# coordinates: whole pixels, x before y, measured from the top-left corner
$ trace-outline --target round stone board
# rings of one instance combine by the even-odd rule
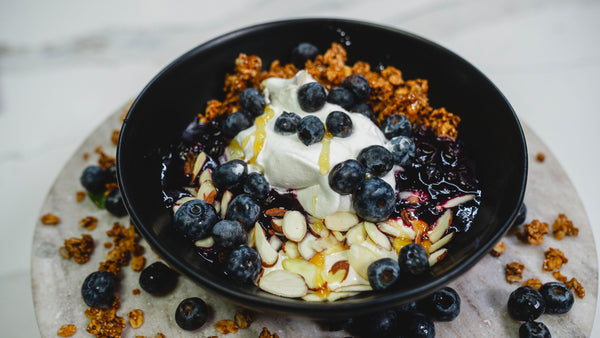
[[[576,277],[585,288],[586,293],[584,299],[576,298],[572,311],[563,315],[542,315],[538,320],[544,322],[555,337],[589,337],[593,324],[597,294],[598,268],[592,230],[582,204],[571,182],[551,152],[531,130],[524,126],[529,152],[529,171],[525,202],[528,208],[527,224],[535,219],[552,224],[559,213],[564,213],[580,229],[577,237],[568,236],[559,242],[549,233],[541,245],[537,246],[523,243],[510,233],[503,239],[507,249],[501,257],[486,256],[473,268],[450,284],[462,297],[461,314],[452,322],[435,322],[437,337],[462,337],[487,335],[513,337],[517,335],[520,324],[508,315],[506,305],[509,295],[520,284],[510,284],[504,279],[506,263],[517,262],[524,264],[523,281],[532,278],[540,279],[543,283],[555,280],[551,273],[541,270],[545,251],[552,247],[562,250],[569,261],[559,271],[569,278]],[[112,240],[105,234],[115,221],[128,226],[128,217],[118,218],[95,206],[89,198],[77,203],[76,192],[84,190],[78,179],[85,166],[97,163],[98,156],[94,151],[99,145],[107,154],[114,155],[116,149],[111,140],[112,133],[119,129],[124,110],[115,112],[87,138],[67,163],[50,190],[39,214],[53,213],[61,218],[57,226],[44,225],[38,220],[33,237],[31,271],[34,306],[41,337],[57,337],[57,331],[65,324],[74,324],[78,330],[73,337],[92,337],[85,331],[89,321],[84,314],[87,307],[80,296],[80,288],[86,276],[97,269],[109,249],[103,248],[103,243]],[[152,296],[143,291],[138,295],[133,295],[132,290],[138,288],[138,274],[129,267],[122,267],[118,292],[121,297],[121,306],[117,313],[128,321],[122,337],[146,336],[153,337],[160,333],[168,337],[226,336],[231,337],[258,337],[264,326],[281,337],[348,337],[347,331],[327,332],[314,322],[304,318],[258,314],[250,327],[225,335],[214,329],[215,322],[224,319],[232,319],[238,309],[224,299],[205,290],[183,276],[179,278],[176,289],[168,295],[160,297]],[[213,309],[208,321],[199,331],[187,332],[179,328],[174,320],[175,309],[181,300],[192,296],[201,297]],[[61,257],[59,250],[66,238],[81,237],[86,232],[94,238],[95,248],[89,261],[81,265]],[[145,321],[141,327],[134,329],[129,324],[126,314],[135,309],[142,309]],[[79,220],[91,215],[99,219],[96,230],[88,231],[79,225]],[[145,250],[146,266],[159,259],[142,239]],[[535,159],[537,153],[545,153],[545,160],[541,162]]]

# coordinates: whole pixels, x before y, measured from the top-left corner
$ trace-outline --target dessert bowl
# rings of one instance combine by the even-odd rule
[[[129,214],[137,229],[157,254],[175,269],[201,286],[225,297],[238,305],[256,310],[305,316],[321,319],[347,317],[392,307],[420,298],[444,286],[465,272],[482,258],[500,239],[513,223],[523,199],[527,175],[527,155],[525,139],[517,117],[506,99],[487,77],[465,60],[441,46],[409,33],[369,23],[337,19],[300,19],[266,23],[241,29],[216,38],[193,49],[175,60],[154,77],[134,102],[123,124],[117,150],[118,182]],[[482,195],[479,211],[469,231],[461,233],[448,244],[448,255],[414,283],[405,283],[388,291],[367,292],[332,302],[311,302],[269,294],[252,285],[241,285],[227,278],[199,253],[196,247],[173,229],[171,210],[164,205],[161,183],[161,157],[180,139],[182,131],[197,114],[203,111],[208,100],[222,97],[223,78],[233,67],[233,63],[239,53],[260,56],[265,66],[276,60],[289,61],[291,49],[301,42],[309,42],[324,50],[333,42],[342,43],[348,52],[349,63],[359,60],[369,62],[374,68],[381,64],[398,67],[406,78],[424,78],[430,82],[429,98],[433,105],[442,106],[462,117],[458,129],[459,136],[474,164]]]

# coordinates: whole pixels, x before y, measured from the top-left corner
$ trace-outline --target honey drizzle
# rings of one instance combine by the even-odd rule
[[[331,139],[334,137],[328,132],[326,132],[326,133],[321,142],[322,142],[322,147],[318,162],[320,169],[320,173],[321,175],[325,175],[329,172],[330,148]]]
[[[262,149],[266,138],[266,132],[265,128],[267,123],[270,119],[274,117],[274,110],[269,107],[265,107],[265,113],[259,117],[257,117],[255,122],[256,130],[244,139],[242,147],[245,148],[248,143],[252,137],[254,137],[253,152],[253,156],[247,163],[256,165],[256,161],[257,157]]]

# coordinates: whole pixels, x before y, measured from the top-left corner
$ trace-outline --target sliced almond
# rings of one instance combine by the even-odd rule
[[[194,243],[196,247],[203,248],[209,248],[213,246],[214,244],[214,240],[212,236],[210,236],[203,239],[198,240]]]
[[[328,237],[330,233],[329,229],[327,229],[321,220],[316,220],[309,223],[309,228],[312,234],[318,237]]]
[[[198,191],[198,198],[203,200],[211,204],[213,203],[217,193],[216,189],[212,181],[208,181],[203,183],[200,187]]]
[[[381,222],[377,224],[380,231],[390,236],[395,237],[401,237],[413,240],[416,234],[414,230],[410,227],[404,224],[401,218],[396,219],[389,219],[384,222]]]
[[[265,215],[272,217],[283,217],[285,214],[287,210],[282,208],[272,208],[265,210]]]
[[[220,205],[221,210],[220,214],[222,219],[225,219],[226,215],[226,211],[228,206],[230,202],[233,198],[233,193],[228,190],[224,192],[222,197],[221,200],[221,207]]]
[[[380,246],[386,250],[391,250],[391,244],[389,238],[383,233],[382,233],[374,223],[364,221],[364,225],[365,229],[368,236],[374,243]]]
[[[451,241],[454,236],[454,232],[452,232],[443,237],[439,240],[431,245],[428,250],[430,254],[431,253],[434,252],[441,248]]]
[[[318,295],[315,293],[309,293],[304,296],[301,298],[305,301],[310,302],[322,302],[328,299],[324,298],[323,298]]]
[[[359,223],[358,217],[355,213],[344,211],[339,211],[325,217],[324,220],[325,225],[329,230],[336,231],[348,231],[352,227]]]
[[[282,226],[283,224],[283,219],[277,218],[272,218],[271,221],[271,225],[273,229],[275,232],[283,234]]]
[[[285,241],[282,246],[282,249],[285,254],[290,258],[296,258],[300,257],[300,254],[298,250],[298,245],[296,242],[290,241]]]
[[[348,275],[348,273],[350,266],[348,260],[340,260],[333,264],[328,273],[327,278],[327,284],[336,283],[341,283],[345,280]]]
[[[350,265],[356,272],[360,276],[364,279],[368,281],[368,277],[367,270],[369,265],[373,262],[378,259],[377,255],[376,255],[370,250],[361,245],[352,245],[348,252],[348,260]]]
[[[275,251],[279,251],[282,247],[283,241],[277,236],[274,235],[270,237],[268,241]]]
[[[200,177],[198,178],[200,185],[206,182],[212,182],[212,171],[209,169],[205,169],[200,175]]]
[[[311,259],[316,253],[317,252],[314,247],[315,245],[316,237],[310,233],[307,233],[303,240],[302,241],[298,243],[298,250],[301,256],[307,261]]]
[[[452,211],[448,208],[432,225],[427,233],[429,240],[433,243],[437,242],[444,234],[448,229],[452,221]]]
[[[177,212],[177,211],[181,205],[182,205],[189,201],[197,199],[196,197],[192,197],[186,196],[187,197],[183,197],[176,201],[173,206],[173,212]]]
[[[337,292],[330,292],[328,296],[327,297],[327,301],[332,302],[337,300],[340,299],[352,296],[358,293],[354,292],[339,292],[335,291]]]
[[[442,248],[442,249],[436,251],[430,254],[429,259],[429,265],[432,266],[439,262],[440,261],[445,257],[447,253],[447,249],[446,248]]]
[[[368,236],[364,227],[364,223],[361,222],[350,229],[348,231],[346,234],[346,243],[350,246],[351,246],[362,243],[366,240]]]
[[[193,184],[195,180],[203,166],[206,161],[207,157],[206,153],[202,152],[197,155],[192,172],[191,183]]]
[[[286,212],[283,218],[282,230],[287,239],[297,242],[301,241],[305,236],[307,232],[307,225],[305,216],[300,212],[295,210],[291,210]]]
[[[308,288],[303,278],[299,274],[284,270],[272,270],[261,277],[258,283],[259,288],[265,291],[279,296],[291,298],[303,297],[307,294]]]
[[[295,259],[287,259],[282,262],[282,265],[285,270],[299,274],[303,277],[305,282],[309,288],[314,290],[319,288],[324,284],[324,280],[321,274],[321,270],[315,265],[301,258],[297,258]]]
[[[474,199],[476,195],[472,194],[466,194],[452,198],[441,204],[436,206],[436,209],[440,210],[453,208],[461,204],[469,201]]]
[[[338,242],[342,242],[346,239],[346,235],[344,233],[337,231],[331,231],[331,233]]]
[[[263,230],[260,224],[256,223],[254,229],[254,237],[256,248],[261,258],[263,265],[268,267],[274,265],[277,261],[278,257],[278,253],[273,248],[267,239]]]

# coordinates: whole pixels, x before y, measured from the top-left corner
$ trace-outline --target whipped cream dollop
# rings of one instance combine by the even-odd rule
[[[264,114],[256,118],[254,125],[238,133],[229,145],[227,153],[229,158],[241,157],[249,164],[250,170],[261,172],[273,188],[280,192],[294,191],[298,200],[305,210],[314,217],[321,218],[339,211],[353,211],[350,195],[341,195],[331,189],[328,180],[328,173],[335,165],[348,159],[356,159],[361,150],[372,145],[380,145],[390,149],[387,139],[377,125],[362,114],[350,113],[337,104],[326,103],[320,110],[310,113],[303,111],[298,103],[297,92],[300,86],[306,83],[316,81],[303,69],[290,79],[270,78],[263,82],[264,94],[267,104]],[[275,131],[275,121],[284,111],[296,113],[301,117],[312,115],[317,116],[324,124],[329,113],[333,111],[342,111],[347,113],[352,120],[353,128],[351,135],[343,138],[326,135],[322,141],[308,146],[304,145],[299,139],[297,134],[283,135]],[[395,189],[395,175],[396,166],[382,178]]]

